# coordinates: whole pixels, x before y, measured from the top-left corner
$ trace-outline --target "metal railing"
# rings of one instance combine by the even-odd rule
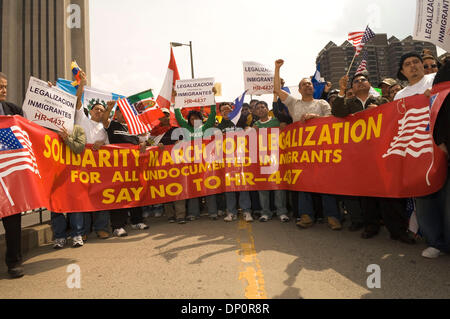
[[[47,209],[45,208],[38,208],[40,209],[36,209],[24,212],[21,213],[22,216],[25,216],[34,214],[39,213],[39,225],[42,225],[44,223],[43,220],[43,212],[47,211]],[[0,219],[1,221],[1,217]]]

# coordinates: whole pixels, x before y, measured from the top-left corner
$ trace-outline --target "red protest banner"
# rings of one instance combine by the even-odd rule
[[[341,119],[329,117],[312,120],[305,123],[295,123],[285,129],[252,130],[225,135],[217,134],[213,137],[164,148],[149,148],[145,154],[140,154],[138,146],[126,145],[109,145],[96,152],[88,144],[83,154],[74,155],[57,134],[36,125],[21,117],[0,116],[0,182],[0,218],[39,207],[46,207],[54,212],[77,212],[115,209],[150,205],[226,192],[281,189],[343,195],[387,197],[415,197],[434,193],[442,187],[446,176],[447,164],[446,155],[433,143],[432,132],[439,109],[450,90],[448,85],[437,87],[431,100],[423,95],[397,101]]]

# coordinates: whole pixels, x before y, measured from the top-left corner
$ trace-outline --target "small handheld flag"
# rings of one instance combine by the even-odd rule
[[[72,73],[75,79],[76,80],[72,82],[72,86],[77,87],[81,82],[81,78],[80,73],[81,75],[81,69],[78,65],[76,61],[72,61],[71,66]]]

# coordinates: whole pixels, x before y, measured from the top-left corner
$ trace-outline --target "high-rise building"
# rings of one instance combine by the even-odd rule
[[[53,82],[60,78],[72,79],[70,67],[72,60],[76,60],[90,78],[89,0],[0,0],[0,71],[6,74],[8,78],[8,100],[20,106],[22,105],[28,85],[30,76]]]
[[[377,86],[381,79],[388,77],[396,78],[398,70],[400,59],[403,54],[413,51],[420,53],[425,49],[431,50],[436,57],[437,55],[437,47],[430,43],[421,41],[416,41],[410,36],[401,41],[393,36],[388,39],[386,34],[377,34],[364,48],[360,55],[356,58],[351,68],[349,75],[354,75],[362,60],[363,52],[367,51],[368,60],[367,61],[367,67],[372,85]],[[339,88],[339,79],[346,74],[355,54],[355,48],[349,41],[345,41],[341,46],[337,46],[334,42],[329,42],[318,55],[316,62],[321,64],[321,75],[327,81],[332,82],[334,88]]]

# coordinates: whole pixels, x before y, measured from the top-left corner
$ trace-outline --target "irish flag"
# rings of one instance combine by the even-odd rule
[[[181,79],[180,78],[178,70],[174,56],[172,48],[171,49],[171,55],[168,70],[161,90],[159,95],[157,99],[157,104],[162,108],[166,108],[170,110],[170,107],[172,99],[172,91],[176,81]]]

